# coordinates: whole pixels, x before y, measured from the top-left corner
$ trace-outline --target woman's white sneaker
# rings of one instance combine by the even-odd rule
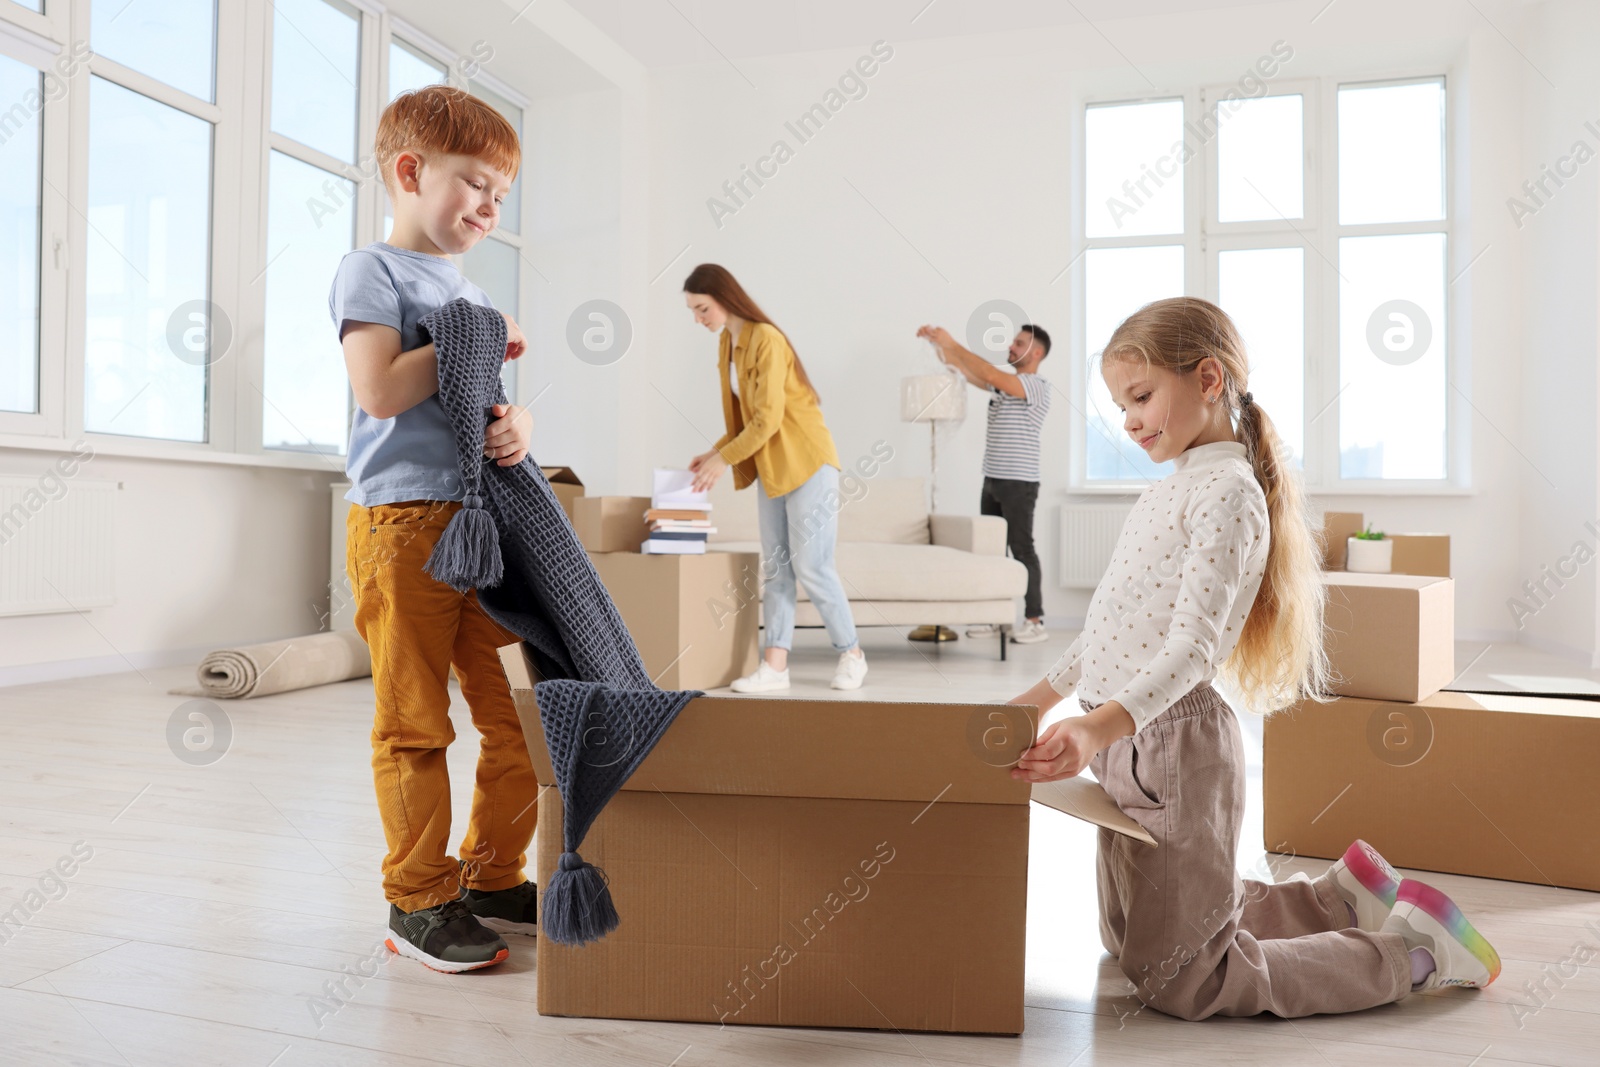
[[[734,680],[730,687],[735,693],[761,693],[787,689],[790,685],[789,670],[778,671],[764,660],[754,673]]]
[[[831,683],[831,688],[843,690],[854,690],[861,687],[868,670],[864,655],[846,652],[841,654],[837,669]]]

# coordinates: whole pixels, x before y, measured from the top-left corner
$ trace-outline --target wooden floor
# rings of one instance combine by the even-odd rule
[[[224,758],[209,766],[188,766],[168,746],[168,720],[183,698],[166,694],[190,672],[167,669],[0,689],[0,911],[22,902],[28,922],[0,946],[0,1064],[237,1065],[668,1065],[1165,1064],[1459,1065],[1600,1064],[1600,898],[1592,894],[1450,876],[1427,876],[1461,903],[1506,961],[1501,980],[1488,991],[1429,994],[1361,1014],[1290,1021],[1265,1018],[1184,1023],[1143,1010],[1096,939],[1092,831],[1065,816],[1035,807],[1032,819],[1026,1033],[1020,1038],[798,1030],[541,1018],[536,1011],[533,944],[515,938],[508,963],[478,974],[444,977],[381,950],[385,909],[377,874],[382,845],[368,771],[371,680],[226,705],[233,735]],[[1042,675],[1070,634],[997,660],[994,642],[963,641],[934,650],[881,628],[863,633],[873,672],[859,696],[826,690],[833,660],[820,633],[803,630],[793,660],[797,697],[987,700],[1012,696]],[[1472,683],[1600,688],[1600,676],[1518,647],[1460,647]],[[1240,870],[1282,878],[1326,863],[1268,858],[1260,849],[1259,724],[1245,724],[1253,779]],[[458,694],[452,768],[457,813],[467,810],[476,738]],[[40,877],[75,847],[92,853],[60,887]],[[329,1013],[314,1006],[342,981],[344,1004]],[[1524,985],[1544,981],[1544,1005],[1536,1006]]]

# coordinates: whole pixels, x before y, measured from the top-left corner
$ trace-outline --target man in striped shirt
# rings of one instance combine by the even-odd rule
[[[1051,401],[1048,383],[1036,371],[1050,350],[1050,337],[1042,327],[1025,323],[1009,347],[1008,363],[1015,372],[1004,370],[958,344],[944,328],[924,326],[917,333],[936,344],[944,361],[956,367],[973,385],[990,393],[980,514],[1001,516],[1006,520],[1008,548],[1015,559],[1024,564],[1028,572],[1023,626],[1012,633],[1011,641],[1024,644],[1042,642],[1048,638],[1043,625],[1041,568],[1033,537],[1033,523],[1040,482],[1040,432]],[[993,626],[971,627],[967,636],[976,637],[994,633]]]

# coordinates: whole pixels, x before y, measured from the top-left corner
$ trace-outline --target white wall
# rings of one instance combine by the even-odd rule
[[[84,612],[0,618],[0,679],[11,683],[90,673],[118,672],[196,659],[203,648],[318,631],[327,607],[329,475],[302,471],[124,458],[100,454],[78,467],[78,478],[122,483],[117,502],[114,554],[115,605]],[[58,459],[58,454],[0,449],[0,473],[38,477]]]
[[[1540,206],[1521,191],[1522,182],[1538,179],[1583,141],[1591,152],[1600,152],[1600,69],[1594,58],[1600,39],[1600,9],[1583,0],[1553,0],[1531,9],[1519,67],[1525,95],[1521,161],[1513,182],[1497,189],[1500,211],[1510,218],[1505,199],[1514,195],[1538,209],[1512,232],[1511,243],[1520,255],[1523,331],[1506,353],[1520,358],[1525,376],[1519,414],[1528,431],[1518,441],[1527,458],[1516,467],[1523,479],[1523,507],[1500,517],[1501,528],[1516,526],[1520,541],[1516,586],[1526,581],[1544,584],[1536,600],[1516,588],[1506,591],[1538,611],[1525,621],[1524,642],[1556,651],[1571,651],[1597,662],[1596,584],[1600,563],[1588,562],[1561,588],[1547,576],[1581,541],[1593,549],[1598,538],[1585,527],[1598,517],[1597,413],[1600,409],[1600,337],[1595,316],[1600,287],[1600,178],[1600,159],[1590,159],[1559,189],[1551,182]]]
[[[1452,332],[1467,401],[1455,402],[1470,444],[1473,491],[1463,496],[1328,496],[1318,506],[1363,511],[1387,529],[1444,530],[1453,534],[1460,634],[1504,641],[1514,633],[1505,604],[1528,568],[1517,542],[1549,515],[1549,497],[1531,491],[1521,397],[1528,378],[1543,392],[1536,366],[1517,358],[1523,337],[1517,281],[1521,247],[1502,201],[1522,178],[1523,91],[1531,72],[1489,23],[1464,2],[1343,0],[1311,24],[1304,4],[1275,4],[1054,30],[896,44],[864,97],[849,103],[719,230],[705,202],[779,138],[798,143],[783,125],[815,101],[870,44],[823,53],[738,61],[754,90],[724,63],[665,69],[653,72],[652,262],[664,264],[687,243],[690,252],[650,288],[648,380],[661,391],[649,413],[654,442],[646,453],[623,457],[620,491],[638,491],[651,464],[681,463],[721,430],[712,341],[682,310],[680,284],[693,263],[709,260],[729,265],[793,339],[822,395],[825,414],[846,463],[883,437],[896,447],[895,474],[927,471],[927,430],[898,423],[897,381],[932,366],[912,331],[922,322],[941,322],[958,332],[978,303],[1000,295],[1015,300],[1053,332],[1058,346],[1041,371],[1064,388],[1072,372],[1071,274],[1061,275],[1081,240],[1073,227],[1072,128],[1087,94],[1157,92],[1105,45],[1108,37],[1161,90],[1230,81],[1281,38],[1296,50],[1285,77],[1370,77],[1415,65],[1445,72],[1457,90],[1454,272],[1489,247],[1452,288]],[[1068,404],[1058,391],[1044,439],[1047,466],[1036,533],[1044,562],[1046,613],[1062,624],[1081,619],[1088,594],[1057,587],[1055,506],[1067,500]],[[980,406],[941,456],[941,509],[976,512],[984,433]],[[1589,423],[1578,435],[1578,468],[1562,486],[1574,514],[1593,507],[1593,372],[1570,397],[1571,416]],[[1549,623],[1587,656],[1593,648],[1594,589],[1569,589]],[[1587,315],[1579,331],[1594,330],[1592,269],[1587,303],[1554,309],[1547,330],[1565,333],[1567,320]],[[1547,14],[1554,37],[1569,32],[1575,4]],[[1517,8],[1490,6],[1495,25],[1519,32]],[[1593,223],[1566,239],[1573,253],[1594,235]]]

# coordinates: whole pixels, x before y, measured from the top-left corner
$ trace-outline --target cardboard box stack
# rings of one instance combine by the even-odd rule
[[[997,709],[993,705],[704,697],[691,701],[585,835],[582,855],[606,872],[622,925],[602,939],[578,948],[539,938],[537,1010],[543,1015],[744,1024],[1017,1034],[1023,1030],[1030,788],[1003,771],[1034,736],[1038,710],[1018,707],[1026,721],[1006,735],[1004,754],[974,744]],[[519,643],[500,650],[537,776],[554,781],[535,696],[536,670]],[[552,788],[540,795],[535,852],[537,883],[544,886],[561,858],[561,796]]]
[[[1454,676],[1454,584],[1451,579],[1394,574],[1364,574],[1332,571],[1321,574],[1328,593],[1325,622],[1325,644],[1335,676],[1334,691],[1341,695],[1409,702],[1423,700],[1449,684]]]
[[[1361,514],[1328,513],[1325,517],[1326,640],[1338,698],[1328,703],[1307,701],[1267,718],[1264,733],[1264,843],[1273,851],[1334,859],[1357,837],[1367,840],[1398,867],[1600,890],[1600,838],[1592,830],[1600,805],[1590,785],[1592,754],[1600,749],[1600,703],[1540,696],[1442,691],[1454,678],[1454,594],[1447,534],[1394,534],[1392,573],[1358,574],[1343,570],[1344,539],[1364,527]]]
[[[668,689],[713,689],[729,685],[733,680],[756,670],[758,662],[759,600],[755,594],[760,566],[758,553],[711,552],[687,555],[659,555],[630,550],[589,554],[590,558],[629,632],[655,684]]]
[[[1347,696],[1328,704],[1304,703],[1266,719],[1264,759],[1265,844],[1271,851],[1334,859],[1357,837],[1366,840],[1398,867],[1600,891],[1600,836],[1593,831],[1600,807],[1593,785],[1593,754],[1600,750],[1600,702],[1524,695],[1438,692],[1411,704]]]
[[[1412,575],[1450,577],[1450,537],[1444,534],[1388,534],[1393,543],[1392,573]]]
[[[640,553],[681,555],[705,554],[709,535],[716,531],[710,520],[711,505],[707,492],[692,490],[693,475],[690,471],[657,469],[654,478],[654,492],[649,510],[644,513],[644,520],[648,525],[647,536],[639,545]]]
[[[585,495],[585,488],[582,481],[570,467],[560,466],[540,467],[565,512],[569,522],[573,521],[575,501]]]
[[[687,471],[658,471],[656,496],[580,496],[573,502],[573,526],[657,685],[670,689],[715,689],[757,669],[759,624],[759,554],[706,551],[708,534],[714,533],[705,496],[688,490],[693,478]],[[663,501],[676,506],[665,510],[655,507]]]
[[[1420,533],[1386,533],[1386,538],[1393,543],[1390,573],[1450,578],[1450,538],[1448,534]],[[1323,570],[1341,571],[1346,570],[1348,539],[1365,530],[1365,518],[1362,513],[1324,512],[1322,536]]]
[[[1325,512],[1322,536],[1323,570],[1344,570],[1346,563],[1347,540],[1363,530],[1363,516],[1359,513]]]
[[[574,501],[573,526],[581,543],[588,552],[637,552],[642,541],[649,536],[644,516],[651,503],[651,498],[636,496],[583,496]]]

